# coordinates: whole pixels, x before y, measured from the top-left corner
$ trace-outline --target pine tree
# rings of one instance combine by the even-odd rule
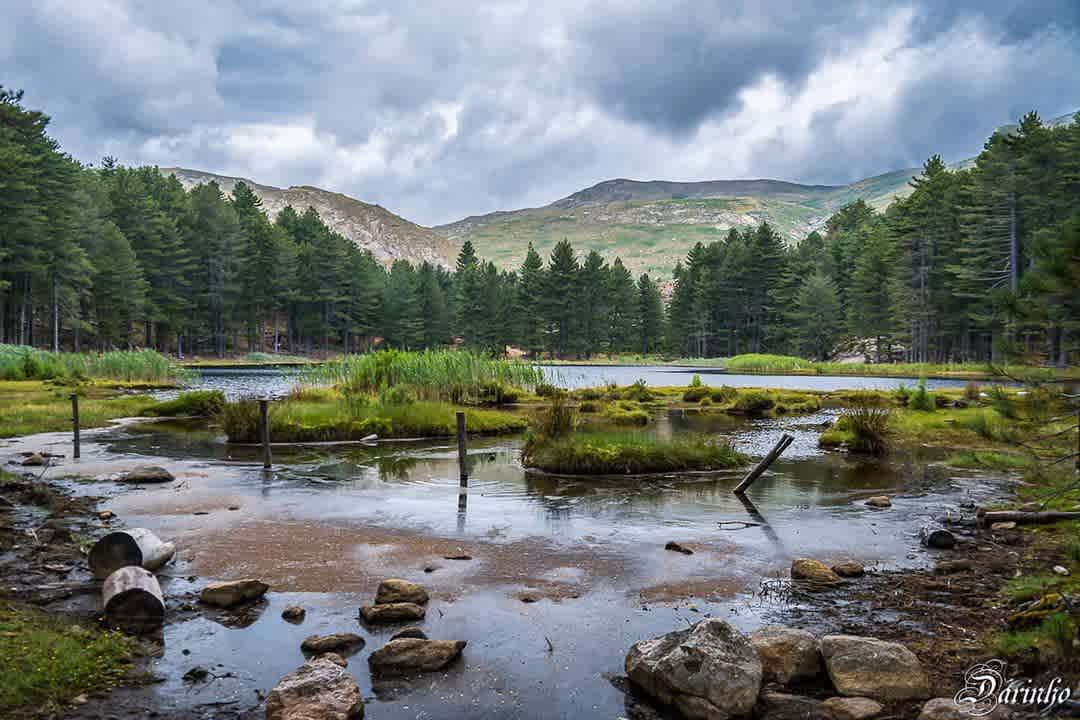
[[[556,244],[551,254],[547,271],[543,299],[544,316],[549,324],[550,349],[554,357],[561,357],[577,349],[577,340],[576,335],[579,311],[579,277],[580,269],[572,247],[565,239]]]
[[[664,334],[663,329],[664,321],[663,304],[659,289],[646,272],[640,277],[637,285],[638,293],[638,345],[640,353],[647,354],[659,351],[664,346]]]
[[[586,257],[580,269],[580,323],[578,331],[580,339],[580,348],[586,358],[591,358],[593,354],[601,351],[606,345],[606,320],[608,313],[608,297],[605,279],[608,269],[602,257],[597,251],[593,250]]]
[[[538,357],[544,343],[542,306],[546,279],[543,270],[543,262],[530,241],[520,272],[515,301],[515,315],[517,324],[516,335],[516,342],[523,349],[534,357]]]
[[[629,270],[625,267],[620,258],[616,258],[611,267],[608,277],[609,314],[608,319],[608,352],[613,353],[632,351],[636,349],[639,341],[637,331],[640,301],[637,287]]]
[[[820,270],[805,279],[795,299],[796,311],[794,318],[796,325],[796,341],[802,356],[824,361],[830,357],[842,331],[843,319],[839,296],[835,285],[831,279]]]

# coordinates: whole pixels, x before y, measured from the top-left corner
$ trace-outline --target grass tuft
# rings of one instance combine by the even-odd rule
[[[729,444],[703,435],[689,435],[667,440],[640,433],[579,432],[551,439],[531,434],[523,449],[523,462],[529,467],[560,474],[593,475],[637,474],[663,472],[716,470],[739,466],[746,462],[746,458]]]

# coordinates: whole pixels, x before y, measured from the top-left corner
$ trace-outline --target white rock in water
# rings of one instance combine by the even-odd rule
[[[310,660],[298,669],[282,678],[266,699],[266,720],[358,720],[364,716],[364,709],[359,688],[354,678],[340,663],[341,659],[326,655]]]

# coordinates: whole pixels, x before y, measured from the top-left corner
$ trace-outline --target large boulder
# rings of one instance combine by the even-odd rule
[[[301,650],[306,653],[313,654],[322,654],[331,652],[341,654],[357,651],[363,648],[365,644],[364,637],[351,633],[336,633],[328,635],[311,635],[304,640],[301,645]]]
[[[883,706],[879,703],[868,698],[860,697],[834,697],[824,700],[823,705],[834,720],[869,720],[880,714],[883,710]]]
[[[854,560],[848,560],[833,565],[831,569],[839,576],[843,578],[857,578],[865,575],[865,569],[862,563]]]
[[[410,621],[423,619],[425,615],[425,609],[418,604],[401,602],[403,603],[392,603],[361,607],[359,611],[361,617],[365,622],[373,624]]]
[[[358,685],[350,673],[330,656],[320,656],[309,661],[295,671],[285,676],[266,698],[266,720],[356,720],[363,718],[364,710]]]
[[[427,591],[417,584],[404,579],[384,579],[378,587],[375,599],[375,604],[405,603],[426,604],[430,598]]]
[[[750,635],[750,641],[759,656],[762,665],[764,682],[773,682],[785,686],[795,680],[813,678],[823,670],[819,641],[810,633],[804,630],[777,626],[764,626]]]
[[[137,484],[148,484],[165,483],[173,481],[176,478],[167,470],[159,466],[144,466],[135,469],[117,478],[119,482]]]
[[[373,673],[386,674],[400,674],[416,672],[434,672],[444,668],[459,656],[466,645],[466,641],[431,640],[415,638],[402,638],[393,640],[371,654],[368,659],[370,669]]]
[[[815,584],[830,585],[842,582],[841,578],[831,569],[820,561],[808,558],[798,558],[792,561],[790,573],[793,580],[807,581]]]
[[[972,720],[972,707],[961,707],[953,697],[946,698],[933,698],[925,703],[917,720]],[[1005,720],[1011,715],[1006,706],[998,705],[987,714],[977,716],[982,719],[989,720]]]
[[[625,661],[625,670],[631,681],[661,703],[675,706],[689,720],[723,720],[750,712],[756,702],[762,681],[762,664],[750,640],[723,620],[711,617],[689,628],[637,643],[630,650]]]
[[[755,710],[754,715],[762,720],[832,720],[822,702],[814,698],[771,691],[762,692]]]
[[[228,581],[209,584],[202,591],[200,595],[201,602],[217,607],[226,608],[256,600],[262,597],[269,588],[268,584],[252,579],[241,579],[243,580]]]
[[[828,635],[821,640],[821,649],[827,671],[837,690],[841,695],[866,697],[884,701],[921,699],[929,697],[929,683],[928,678],[917,657],[902,645],[873,638],[847,635]]]

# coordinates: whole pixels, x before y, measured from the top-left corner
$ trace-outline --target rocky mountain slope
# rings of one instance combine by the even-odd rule
[[[203,183],[216,182],[225,193],[230,193],[237,182],[243,179],[262,200],[264,210],[272,217],[287,205],[291,205],[300,213],[310,206],[314,207],[327,224],[359,247],[369,250],[380,261],[387,264],[399,258],[415,261],[427,261],[448,266],[456,255],[459,245],[457,241],[406,220],[380,206],[365,203],[345,195],[309,186],[296,186],[285,189],[260,184],[249,180],[182,168],[162,168],[160,172],[173,175],[187,188]]]

